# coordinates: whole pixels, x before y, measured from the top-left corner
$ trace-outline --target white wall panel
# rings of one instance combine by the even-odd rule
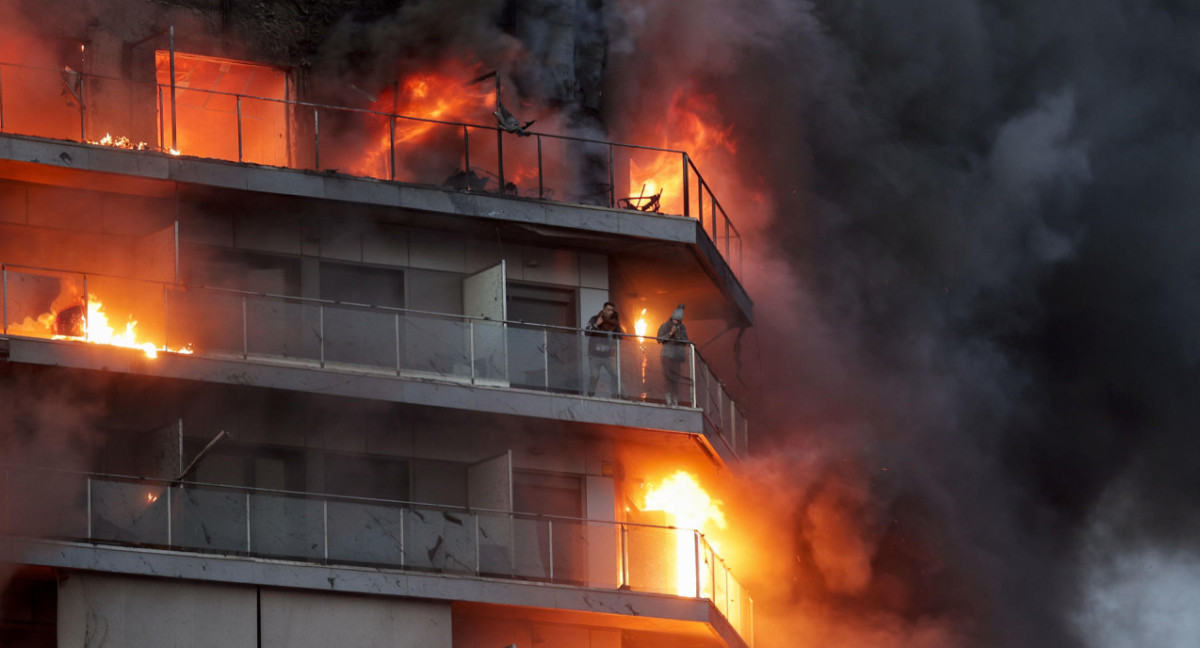
[[[273,590],[262,590],[262,648],[379,648],[451,648],[451,613],[449,604],[366,597],[361,596]]]
[[[133,578],[97,574],[73,573],[60,585],[58,609],[58,645],[76,647],[105,646],[195,648],[256,648],[256,596],[254,588]]]

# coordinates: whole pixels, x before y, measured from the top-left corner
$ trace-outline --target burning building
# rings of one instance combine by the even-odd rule
[[[688,152],[597,138],[583,118],[475,57],[399,66],[388,83],[319,78],[295,61],[239,59],[168,22],[108,29],[101,20],[76,34],[0,33],[0,252],[3,311],[0,380],[6,418],[0,466],[0,562],[9,577],[0,623],[3,645],[326,645],[622,647],[671,646],[742,648],[753,644],[753,601],[718,548],[724,518],[714,489],[748,451],[746,412],[727,386],[734,369],[715,365],[690,340],[670,376],[654,331],[684,301],[693,339],[752,324],[752,303],[741,284],[739,232]],[[596,341],[584,327],[611,300],[622,314],[625,334]]]

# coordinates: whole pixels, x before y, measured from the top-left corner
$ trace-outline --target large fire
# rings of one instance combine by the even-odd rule
[[[693,163],[721,150],[730,154],[736,153],[736,144],[732,137],[732,125],[716,126],[706,114],[711,98],[694,94],[679,88],[673,96],[661,139],[656,145],[660,147],[686,151]],[[662,152],[649,156],[635,156],[630,160],[628,194],[631,198],[629,207],[646,211],[658,211],[659,205],[669,213],[683,214],[683,166],[679,154]],[[691,201],[700,199],[693,186]]]
[[[719,529],[725,529],[726,523],[721,501],[712,499],[699,484],[694,476],[681,470],[667,477],[656,485],[649,487],[645,495],[644,511],[661,511],[667,514],[671,525],[676,527],[676,586],[678,594],[684,596],[696,596],[698,592],[697,555],[696,531],[704,531],[707,526],[714,526]]]
[[[67,307],[60,310],[43,313],[36,318],[25,318],[24,322],[10,325],[9,330],[16,333],[59,340],[71,340],[140,350],[147,358],[156,359],[160,350],[181,354],[193,354],[191,344],[176,348],[160,348],[146,338],[137,328],[138,322],[130,315],[121,330],[110,324],[103,302],[94,295],[88,295],[86,317],[81,304]]]
[[[410,75],[383,91],[370,108],[381,113],[402,115],[415,118],[397,120],[394,127],[385,123],[371,137],[374,144],[350,170],[353,175],[383,177],[393,144],[397,147],[397,179],[402,179],[405,174],[405,145],[413,145],[412,150],[419,152],[421,146],[430,144],[427,140],[438,135],[459,135],[450,131],[448,126],[436,122],[480,123],[495,108],[496,96],[494,85],[485,83],[467,84],[470,79],[477,76],[478,68],[459,63],[449,63],[436,70],[421,71]]]

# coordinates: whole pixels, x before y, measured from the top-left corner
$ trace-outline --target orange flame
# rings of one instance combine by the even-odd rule
[[[643,308],[638,319],[635,323],[634,327],[635,333],[638,337],[644,339],[646,335],[648,324],[645,318],[646,312],[647,309]]]
[[[644,511],[662,511],[667,513],[672,526],[678,527],[676,534],[676,583],[677,593],[682,596],[696,596],[698,592],[697,553],[696,531],[703,531],[706,525],[710,523],[723,530],[726,524],[721,502],[710,497],[691,474],[681,470],[660,481],[658,485],[650,487],[645,496]]]
[[[154,359],[160,350],[181,354],[189,355],[194,352],[191,343],[177,348],[157,348],[154,343],[139,338],[145,337],[137,330],[138,322],[129,316],[123,329],[119,330],[111,325],[102,301],[93,294],[88,296],[87,314],[86,319],[75,321],[74,328],[68,327],[69,332],[65,332],[60,326],[59,320],[67,317],[69,312],[79,310],[75,308],[65,309],[43,313],[36,318],[26,317],[23,322],[10,324],[9,330],[19,335],[28,335],[36,337],[46,337],[57,340],[79,340],[93,344],[113,346],[140,350],[147,358]]]
[[[131,150],[143,151],[151,148],[148,143],[141,141],[134,143],[129,137],[123,136],[114,136],[107,132],[104,137],[99,140],[86,140],[89,144],[113,147]]]
[[[722,127],[714,125],[706,114],[711,97],[686,93],[681,89],[676,91],[669,108],[665,136],[660,136],[659,147],[686,151],[694,163],[722,150],[730,154],[736,153],[736,144],[732,137],[732,124]],[[683,214],[683,173],[679,153],[660,152],[649,157],[637,156],[630,159],[629,186],[630,206],[635,209],[659,211],[651,205],[653,197],[660,194],[663,207],[670,213]],[[698,196],[694,195],[690,198],[695,201]]]
[[[486,115],[495,108],[495,87],[485,83],[467,85],[467,81],[477,75],[478,70],[462,63],[450,62],[440,69],[417,72],[398,82],[395,87],[385,90],[371,108],[375,111],[437,121],[481,123]],[[349,172],[354,175],[377,177],[381,175],[381,169],[388,167],[387,160],[391,150],[393,133],[390,126],[385,126],[373,139],[376,143]],[[420,142],[436,133],[449,133],[447,125],[416,120],[400,119],[395,121],[394,142],[398,148],[403,144]]]
[[[103,309],[103,304],[93,295],[89,295],[88,304],[88,317],[84,325],[85,340],[92,343],[138,349],[142,350],[146,357],[152,359],[157,357],[157,350],[151,342],[138,342],[136,330],[137,322],[130,317],[126,323],[124,330],[119,332],[109,324],[107,315]]]

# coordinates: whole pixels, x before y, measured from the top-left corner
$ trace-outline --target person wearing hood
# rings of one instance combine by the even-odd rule
[[[688,382],[688,374],[683,367],[688,358],[688,336],[683,321],[685,304],[679,304],[668,319],[658,328],[657,339],[661,346],[661,365],[667,387],[666,400],[668,406],[678,406],[680,388]]]

